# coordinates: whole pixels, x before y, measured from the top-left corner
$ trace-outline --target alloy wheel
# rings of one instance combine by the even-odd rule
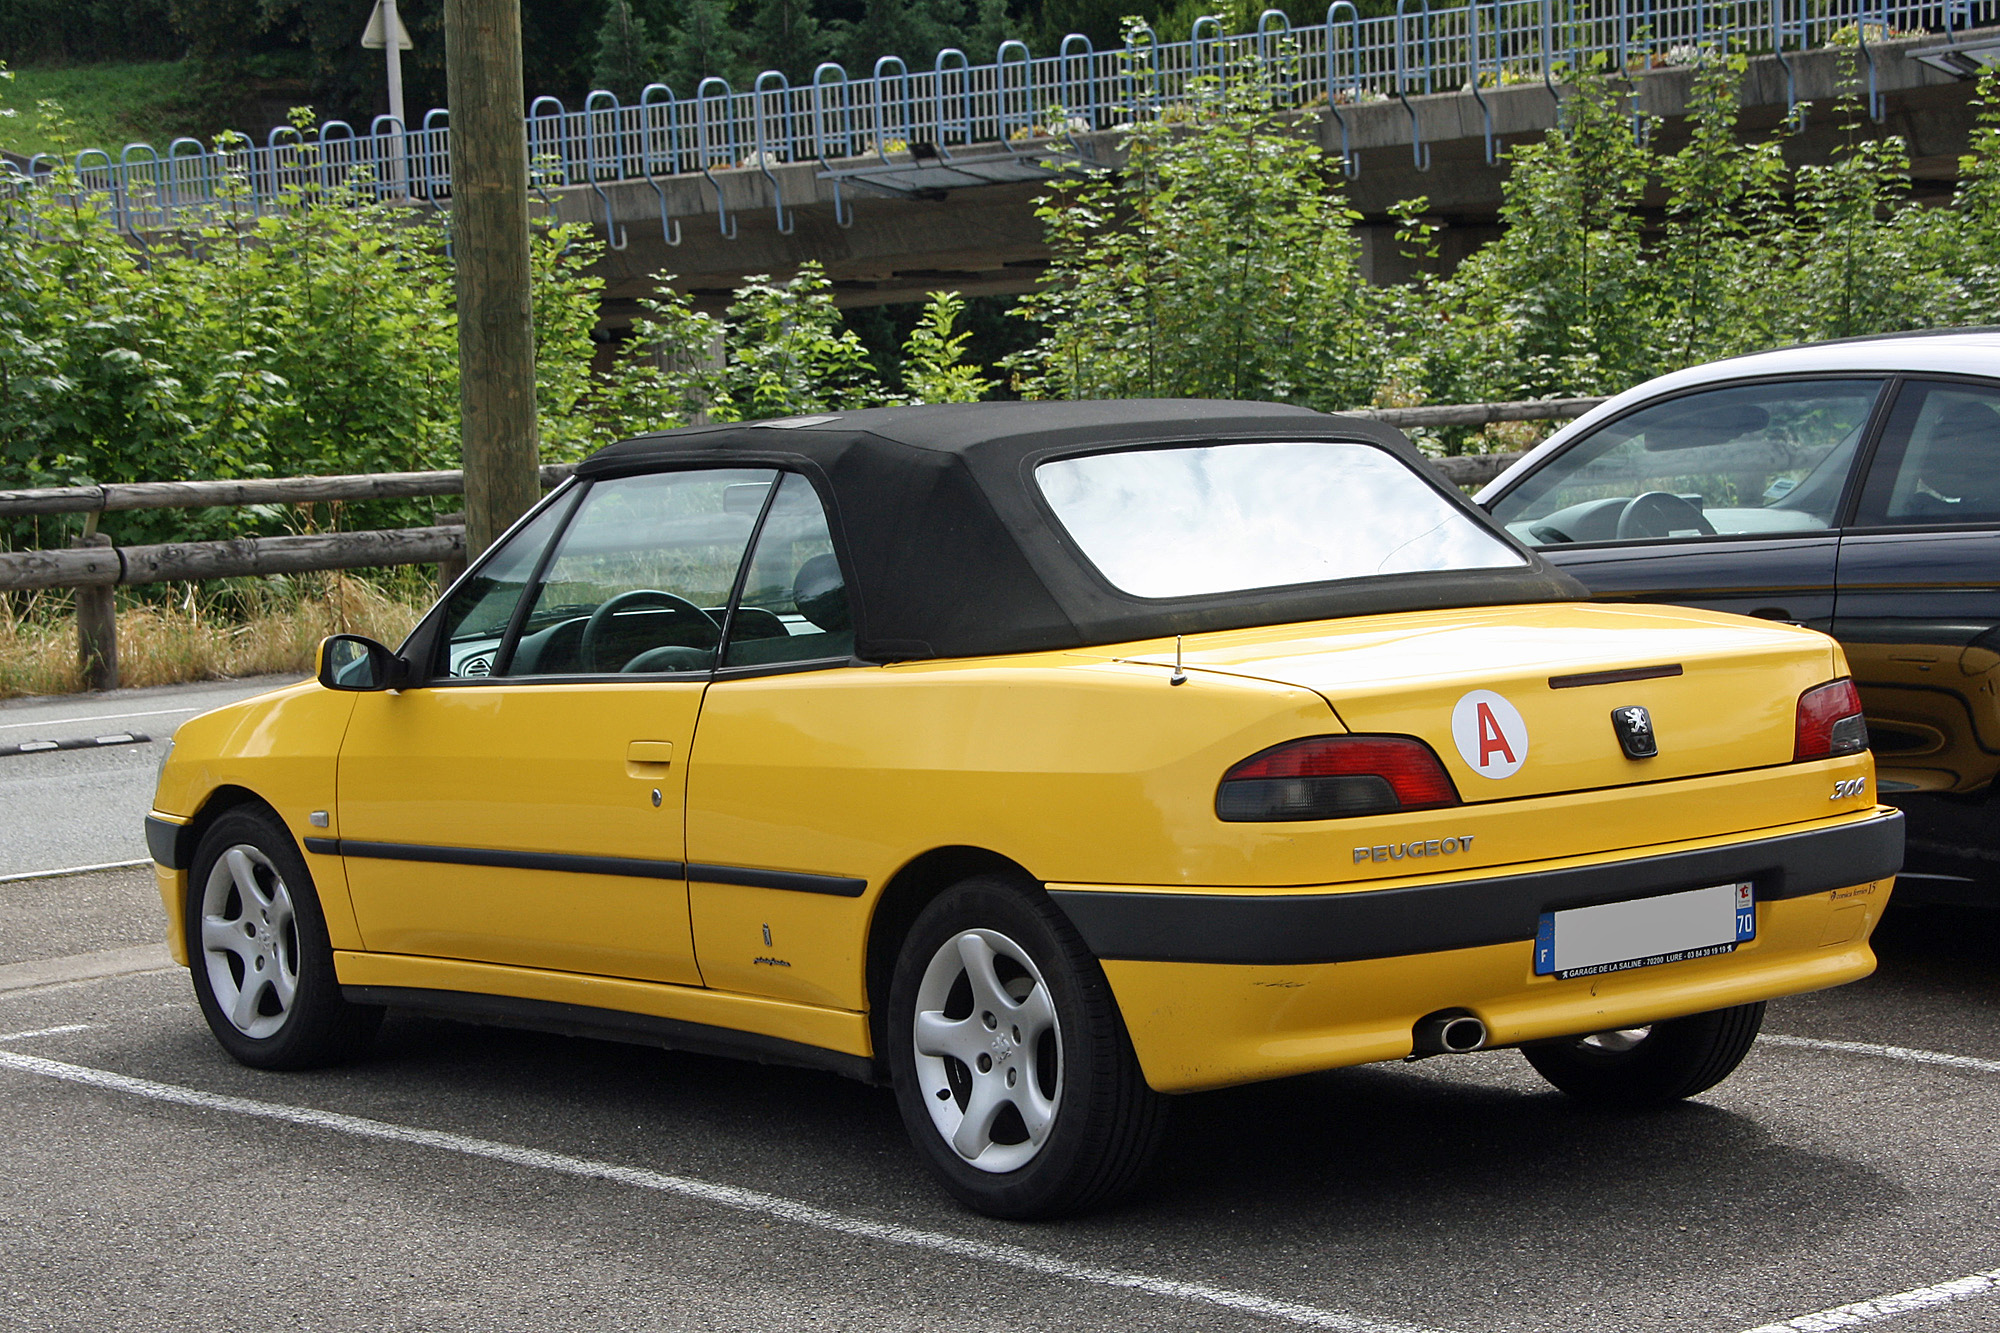
[[[1025,949],[1002,933],[972,928],[948,938],[932,956],[917,990],[912,1034],[918,1080],[934,1125],[961,1160],[980,1170],[997,1174],[1017,1170],[1036,1158],[1055,1126],[1062,1096],[1060,1021],[1046,979]]]
[[[273,861],[259,848],[248,843],[230,846],[214,861],[203,888],[200,923],[200,944],[208,980],[219,1008],[236,1030],[251,1038],[268,1038],[284,1027],[298,990],[300,954],[296,909],[289,889]]]

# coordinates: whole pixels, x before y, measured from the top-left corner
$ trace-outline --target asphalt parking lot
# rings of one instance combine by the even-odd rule
[[[1988,1329],[2000,1324],[2000,918],[1944,908],[1891,915],[1877,976],[1851,988],[1774,1003],[1763,1042],[1732,1080],[1667,1113],[1604,1115],[1575,1111],[1508,1052],[1352,1070],[1184,1099],[1152,1182],[1116,1210],[1068,1223],[1013,1226],[964,1213],[933,1187],[906,1144],[889,1094],[816,1073],[392,1015],[371,1059],[337,1071],[283,1076],[235,1067],[205,1033],[184,974],[167,966],[148,872],[123,870],[0,884],[0,1328],[441,1329],[1190,1329],[1509,1330]]]

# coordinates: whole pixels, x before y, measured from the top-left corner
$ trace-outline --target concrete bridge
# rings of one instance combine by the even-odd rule
[[[824,264],[843,306],[913,301],[938,288],[974,295],[1030,291],[1049,258],[1032,200],[1045,190],[1050,167],[1117,165],[1116,133],[1077,135],[1076,152],[1039,158],[995,145],[953,152],[959,176],[893,155],[878,185],[833,176],[817,161],[673,178],[658,192],[645,180],[547,190],[555,215],[593,224],[620,248],[604,258],[607,324],[628,322],[660,270],[704,304],[719,303],[750,273],[787,275],[808,259]],[[1366,273],[1376,281],[1398,281],[1412,270],[1395,245],[1392,205],[1420,195],[1429,199],[1429,216],[1446,223],[1439,260],[1448,267],[1496,234],[1506,147],[1539,138],[1556,123],[1560,89],[1539,83],[1482,90],[1480,99],[1461,91],[1343,106],[1349,200],[1360,213]],[[1972,85],[1911,56],[1940,44],[1929,37],[1879,45],[1874,52],[1878,121],[1867,118],[1866,69],[1858,52],[1823,50],[1752,58],[1743,83],[1742,133],[1759,138],[1779,130],[1795,102],[1812,102],[1803,131],[1784,140],[1792,163],[1826,162],[1849,132],[1835,102],[1860,94],[1863,136],[1899,134],[1909,143],[1920,192],[1948,195],[1973,122]],[[1662,120],[1655,140],[1668,150],[1685,141],[1692,68],[1655,69],[1633,80],[1636,106]],[[1343,157],[1343,124],[1323,108],[1308,125],[1331,160]],[[873,158],[834,162],[841,171],[865,171]],[[663,216],[678,229],[679,245],[667,245]]]

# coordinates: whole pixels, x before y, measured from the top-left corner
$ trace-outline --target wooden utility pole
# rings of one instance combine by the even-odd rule
[[[453,233],[460,364],[467,555],[476,556],[539,499],[528,209],[528,187],[519,0],[445,0]]]

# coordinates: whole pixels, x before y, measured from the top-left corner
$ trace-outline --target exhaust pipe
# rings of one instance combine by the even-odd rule
[[[1488,1034],[1484,1021],[1467,1011],[1460,1009],[1439,1011],[1421,1019],[1414,1025],[1412,1059],[1448,1054],[1463,1054],[1477,1051],[1486,1045]]]

